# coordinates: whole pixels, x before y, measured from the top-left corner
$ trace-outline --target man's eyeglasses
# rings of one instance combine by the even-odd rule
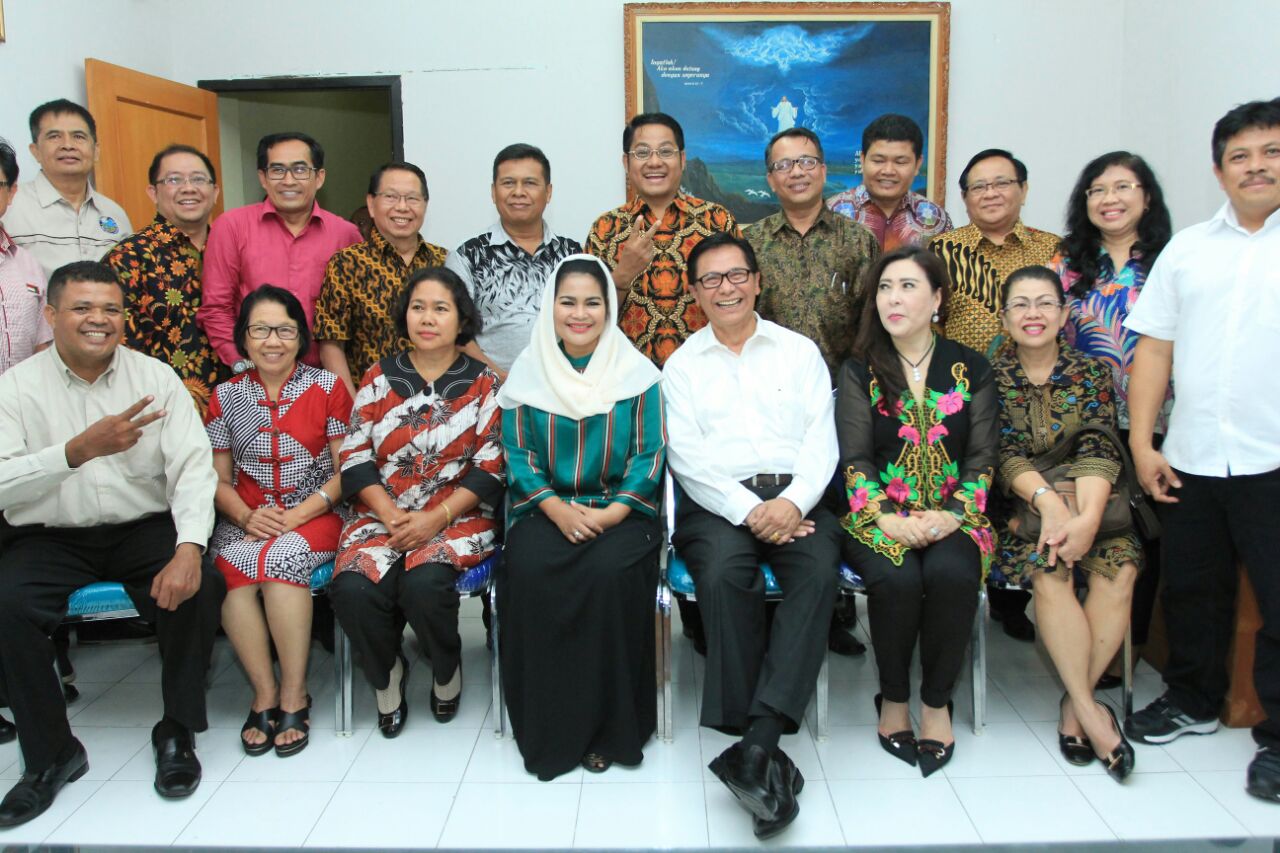
[[[990,189],[1002,194],[1009,190],[1013,186],[1018,185],[1022,182],[1014,179],[1003,178],[999,178],[989,182],[984,181],[972,183],[966,188],[965,192],[974,196],[980,196],[986,193]]]
[[[695,280],[698,285],[708,290],[713,290],[719,288],[724,280],[728,280],[730,284],[739,285],[746,283],[753,271],[743,268],[733,268],[724,273],[716,272],[707,273]]]
[[[674,146],[665,145],[655,149],[645,145],[638,145],[628,153],[633,159],[640,161],[647,161],[655,154],[662,160],[672,160],[680,153],[680,149]]]
[[[214,184],[211,176],[199,173],[187,176],[176,174],[170,174],[163,177],[156,181],[157,185],[163,184],[173,188],[177,188],[185,184],[189,184],[193,187],[200,189],[206,188]]]
[[[268,179],[275,181],[283,180],[287,174],[292,174],[297,180],[306,180],[319,170],[307,164],[299,162],[286,166],[282,164],[271,164],[264,170]]]
[[[802,170],[807,172],[812,171],[824,161],[820,158],[812,156],[803,156],[796,158],[790,158],[778,160],[769,164],[769,170],[776,173],[786,173],[791,171],[794,165],[799,164]]]
[[[297,339],[299,335],[299,328],[293,324],[277,326],[256,324],[248,326],[247,335],[254,340],[266,340],[274,332],[281,341],[291,341]]]
[[[396,206],[403,202],[403,203],[412,208],[420,207],[425,204],[426,200],[423,195],[415,194],[403,194],[386,191],[374,193],[374,196],[390,206]]]
[[[1122,181],[1112,184],[1110,187],[1099,185],[1090,186],[1084,193],[1085,197],[1090,200],[1098,200],[1106,196],[1109,192],[1113,192],[1116,196],[1127,195],[1142,187],[1141,183],[1126,181]]]
[[[1062,302],[1051,297],[1045,297],[1035,300],[1034,306],[1038,312],[1045,314],[1055,314],[1064,306]],[[1004,310],[1009,314],[1025,314],[1032,306],[1032,302],[1025,299],[1015,299],[1007,303]]]

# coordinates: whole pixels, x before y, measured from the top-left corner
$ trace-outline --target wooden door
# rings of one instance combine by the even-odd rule
[[[188,144],[206,153],[221,176],[217,95],[211,92],[94,59],[86,59],[85,66],[88,107],[97,124],[100,158],[95,171],[95,188],[124,207],[135,229],[140,229],[153,218],[156,209],[146,193],[149,166],[156,152],[173,143]],[[213,216],[223,211],[220,198]]]

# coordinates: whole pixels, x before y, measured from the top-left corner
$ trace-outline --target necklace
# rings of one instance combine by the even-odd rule
[[[936,336],[932,336],[930,345],[923,355],[918,360],[913,362],[898,350],[899,357],[909,365],[912,369],[913,380],[919,382],[922,378],[919,367],[923,362],[932,352],[936,343]]]

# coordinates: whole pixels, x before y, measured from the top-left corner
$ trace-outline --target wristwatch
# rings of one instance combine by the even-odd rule
[[[234,374],[239,374],[254,367],[254,363],[248,359],[241,359],[231,366]]]

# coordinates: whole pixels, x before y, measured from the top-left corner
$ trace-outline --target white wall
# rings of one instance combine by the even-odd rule
[[[154,0],[63,0],[54,16],[45,0],[6,0],[9,43],[0,46],[0,79],[7,96],[0,104],[0,133],[24,139],[25,113],[39,101],[62,94],[83,97],[82,57],[94,56],[188,83],[201,79],[293,75],[400,74],[403,80],[405,155],[425,168],[432,185],[426,238],[450,247],[488,224],[494,214],[487,194],[492,156],[504,144],[522,140],[542,146],[552,161],[555,195],[549,214],[553,227],[581,239],[594,216],[621,201],[620,133],[623,123],[622,0],[474,0],[464,3],[367,0],[358,6],[338,0],[262,4],[253,0],[177,4]],[[1009,147],[1028,163],[1032,186],[1024,218],[1033,225],[1060,230],[1066,195],[1083,163],[1098,153],[1124,146],[1148,156],[1162,179],[1179,227],[1207,217],[1221,202],[1207,150],[1212,122],[1239,101],[1280,95],[1280,61],[1275,58],[1275,33],[1280,31],[1280,4],[1271,0],[952,0],[947,206],[959,223],[966,220],[954,181],[969,156],[982,147]],[[308,23],[281,29],[287,18]]]

